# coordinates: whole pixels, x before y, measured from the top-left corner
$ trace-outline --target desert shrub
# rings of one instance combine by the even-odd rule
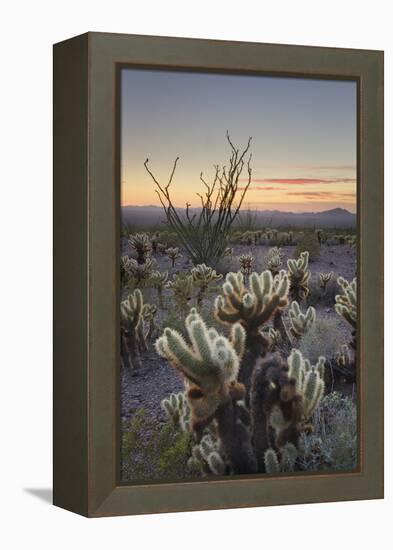
[[[300,339],[298,346],[303,355],[312,362],[315,362],[319,356],[324,356],[328,359],[332,358],[337,350],[346,340],[341,327],[339,319],[335,317],[327,319],[322,319],[317,317],[313,327]]]
[[[341,395],[335,391],[324,397],[314,415],[314,429],[313,433],[302,435],[302,451],[298,460],[303,470],[313,471],[322,470],[335,470],[347,471],[354,470],[357,466],[357,409],[356,404],[350,397]]]
[[[296,247],[294,254],[295,258],[298,258],[302,252],[307,251],[309,252],[309,260],[310,262],[314,261],[319,258],[320,254],[320,245],[314,234],[309,232],[304,234],[304,236]]]
[[[192,433],[178,431],[169,423],[163,424],[148,415],[144,409],[140,409],[134,416],[132,420],[124,422],[122,428],[121,454],[122,458],[122,479],[130,481],[157,480],[181,480],[191,476],[187,466],[187,462],[191,454],[192,442]]]
[[[329,306],[333,308],[335,304],[335,297],[340,291],[339,287],[337,283],[337,276],[333,273],[330,280],[327,284],[325,289],[322,289],[317,277],[312,277],[309,282],[309,287],[310,293],[308,297],[308,304],[314,306],[318,305]]]

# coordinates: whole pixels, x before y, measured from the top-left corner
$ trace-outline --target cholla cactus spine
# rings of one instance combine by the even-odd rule
[[[291,334],[297,338],[299,338],[303,336],[311,329],[315,322],[316,316],[316,312],[314,307],[310,306],[304,315],[301,311],[298,302],[294,300],[291,304],[289,311],[289,318],[291,322]]]
[[[151,248],[151,243],[148,235],[144,233],[138,233],[134,235],[130,235],[128,242],[131,248],[133,248],[137,254],[137,260],[138,264],[144,264],[146,261],[148,255],[151,251],[152,247]]]
[[[165,253],[171,261],[171,264],[173,268],[175,265],[176,260],[181,257],[182,257],[182,255],[179,251],[179,248],[175,247],[170,247],[165,250]]]
[[[298,259],[288,259],[287,261],[290,283],[290,292],[292,299],[299,301],[305,300],[309,293],[308,283],[310,278],[311,273],[308,271],[309,251],[302,251]]]

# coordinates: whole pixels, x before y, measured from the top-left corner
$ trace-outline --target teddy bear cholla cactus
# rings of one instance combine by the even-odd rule
[[[165,250],[165,253],[171,261],[171,264],[173,268],[175,265],[176,260],[183,256],[182,255],[179,251],[179,248],[175,247],[170,247]]]
[[[251,393],[251,406],[253,421],[253,437],[259,470],[263,471],[268,467],[265,463],[265,454],[267,449],[272,449],[281,455],[283,448],[288,444],[294,445],[298,449],[300,437],[306,425],[319,403],[324,391],[323,375],[325,358],[319,358],[317,365],[313,366],[302,355],[298,350],[292,350],[286,364],[278,353],[265,357],[254,372]]]
[[[255,259],[253,255],[249,253],[250,254],[244,254],[239,256],[238,258],[241,268],[241,269],[245,274],[249,275],[250,273]]]
[[[149,282],[153,288],[156,288],[157,290],[159,306],[162,310],[164,307],[163,295],[163,291],[168,281],[168,271],[161,272],[159,271],[153,271],[149,278]]]
[[[290,333],[296,338],[299,338],[305,335],[310,329],[314,325],[316,317],[316,312],[314,307],[310,306],[304,314],[302,313],[298,302],[294,300],[291,304],[290,308],[288,312],[291,325]]]
[[[293,300],[300,302],[306,299],[309,293],[308,283],[310,278],[311,273],[308,271],[309,251],[303,251],[298,259],[288,259],[287,263],[290,282],[290,294]]]
[[[351,343],[351,348],[356,349],[356,340],[357,318],[357,286],[356,277],[349,283],[344,277],[338,277],[337,282],[343,292],[335,297],[335,308],[336,312],[350,324],[353,329],[352,333],[353,339]]]
[[[157,264],[154,259],[148,258],[144,263],[139,263],[134,259],[129,259],[127,266],[128,278],[128,282],[132,281],[135,286],[140,288],[145,286],[149,280],[152,273]]]
[[[175,274],[172,281],[168,281],[165,287],[172,291],[174,298],[178,305],[183,309],[185,309],[192,297],[193,289],[193,279],[192,275],[184,276],[179,276]]]
[[[175,330],[166,328],[163,335],[156,342],[156,349],[159,355],[167,359],[171,365],[183,374],[187,389],[187,397],[191,410],[191,428],[198,436],[202,435],[204,429],[214,420],[217,425],[217,433],[223,453],[230,468],[235,473],[255,472],[256,467],[255,460],[252,456],[250,434],[237,415],[237,402],[244,397],[244,386],[236,381],[239,368],[240,359],[244,353],[245,331],[238,322],[231,327],[230,339],[222,336],[213,328],[209,329],[194,307],[186,319],[186,327],[190,344]]]
[[[198,264],[197,266],[191,269],[191,273],[193,280],[195,286],[199,287],[200,291],[199,290],[197,301],[198,305],[202,304],[203,297],[209,285],[214,282],[218,281],[222,279],[222,274],[217,274],[215,270],[209,267],[204,264]]]
[[[239,376],[239,381],[245,384],[248,390],[250,385],[251,373],[257,358],[269,348],[269,339],[265,337],[260,329],[266,323],[278,312],[287,306],[289,283],[285,270],[273,277],[270,271],[265,271],[260,274],[254,272],[250,274],[249,288],[245,288],[243,275],[239,272],[227,274],[225,283],[223,285],[223,294],[217,297],[215,303],[215,316],[217,320],[225,324],[240,323],[246,331],[247,339],[247,353],[243,360]]]
[[[147,257],[151,251],[152,248],[150,240],[148,235],[144,233],[138,233],[134,235],[130,235],[128,242],[130,247],[134,249],[137,255],[137,260],[138,264],[142,264],[146,262]]]
[[[134,293],[130,294],[127,299],[121,302],[120,307],[121,343],[121,362],[123,367],[130,368],[138,368],[140,365],[140,351],[147,351],[147,346],[144,333],[143,310],[144,306],[142,292],[137,288]]]
[[[324,290],[326,290],[327,285],[330,280],[331,280],[332,274],[331,272],[327,273],[319,273],[318,277],[319,279],[319,286]]]

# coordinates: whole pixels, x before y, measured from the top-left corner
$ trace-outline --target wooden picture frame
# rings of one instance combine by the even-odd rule
[[[54,45],[54,469],[54,504],[89,517],[349,500],[383,498],[383,52],[373,51],[96,33],[88,33]],[[358,341],[360,406],[359,411],[359,471],[346,473],[235,477],[219,480],[127,485],[119,483],[119,365],[118,309],[119,293],[119,213],[118,80],[119,68],[125,65],[238,74],[266,74],[356,80],[358,89],[358,220],[359,316]]]

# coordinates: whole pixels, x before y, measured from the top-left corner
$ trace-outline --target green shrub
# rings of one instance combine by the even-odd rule
[[[349,397],[345,397],[336,392],[332,392],[324,397],[314,416],[314,433],[302,435],[302,450],[298,462],[303,470],[312,471],[326,470],[343,471],[351,471],[357,468],[357,410],[356,403]]]
[[[318,241],[313,233],[305,233],[304,237],[299,243],[296,248],[294,254],[295,258],[298,258],[302,252],[307,251],[309,252],[309,260],[310,262],[314,261],[319,258],[320,254],[320,245]]]
[[[123,422],[122,429],[121,456],[122,479],[129,481],[160,480],[181,480],[191,476],[187,466],[187,461],[191,455],[192,445],[192,433],[177,431],[172,424],[162,424],[150,416],[144,409],[140,409],[134,416],[132,420]]]

